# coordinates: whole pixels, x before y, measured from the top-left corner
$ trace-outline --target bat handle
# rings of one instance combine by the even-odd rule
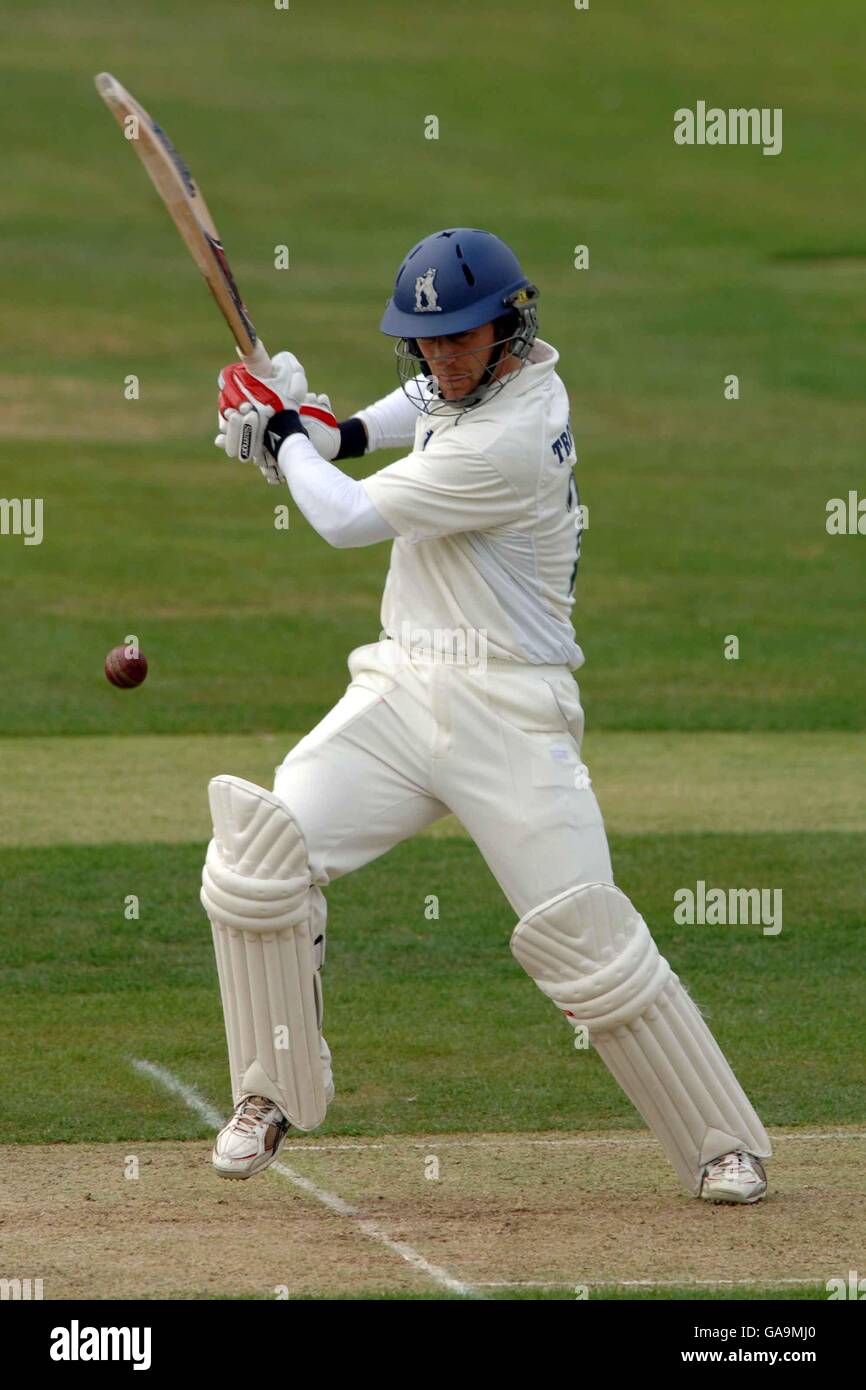
[[[274,375],[274,369],[270,357],[261,341],[257,341],[252,353],[244,353],[238,347],[238,353],[245,365],[252,374],[258,377],[268,377]]]

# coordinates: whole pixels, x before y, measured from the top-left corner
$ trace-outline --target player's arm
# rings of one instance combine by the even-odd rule
[[[302,365],[291,353],[279,353],[274,359],[274,376],[259,380],[240,364],[231,364],[220,372],[219,427],[216,443],[232,457],[255,460],[270,483],[285,478],[300,509],[324,540],[337,547],[361,546],[394,538],[396,534],[358,482],[330,464],[330,458],[358,456],[367,450],[371,434],[378,443],[404,438],[409,429],[406,408],[388,396],[341,426],[335,419],[327,397],[309,393]],[[407,401],[414,420],[417,412]]]
[[[314,529],[330,544],[339,548],[359,547],[392,539],[398,534],[382,516],[363,488],[361,482],[348,476],[318,453],[308,434],[299,411],[286,409],[271,417],[266,426],[265,446],[287,483],[297,505]]]
[[[363,424],[368,440],[367,452],[388,448],[409,448],[414,440],[419,411],[402,387],[398,387],[369,406],[357,412],[357,417]]]
[[[313,444],[322,457],[329,460],[361,457],[382,448],[409,448],[413,442],[419,412],[401,386],[344,421],[338,422],[334,416],[327,396],[308,395],[300,412]]]
[[[524,517],[534,504],[534,493],[527,498],[487,456],[459,441],[412,453],[363,480],[355,480],[318,455],[306,433],[301,413],[287,411],[269,421],[265,441],[301,510],[321,536],[335,546],[361,546],[400,536],[416,541],[510,524]]]
[[[355,547],[393,539],[395,532],[379,513],[358,482],[332,465],[312,443],[310,433],[315,430],[334,456],[342,435],[326,397],[309,394],[302,364],[290,353],[279,353],[274,359],[274,375],[264,379],[255,378],[242,364],[230,364],[220,372],[219,431],[215,443],[233,458],[255,461],[270,483],[285,479],[300,510],[324,539],[336,547]]]
[[[397,535],[415,542],[469,532],[482,531],[512,524],[525,518],[535,506],[535,489],[528,490],[516,482],[521,470],[509,468],[507,440],[496,441],[497,448],[490,453],[477,450],[455,432],[423,449],[418,449],[362,480],[362,486],[380,515],[390,524]]]
[[[535,502],[534,491],[527,497],[491,458],[452,436],[437,445],[415,451],[363,480],[352,479],[318,455],[309,438],[300,411],[286,410],[268,420],[264,445],[274,457],[299,507],[318,533],[338,547],[365,545],[400,536],[416,541],[507,525],[525,517]],[[501,453],[507,457],[504,439],[498,441]]]
[[[461,442],[434,449],[415,451],[365,479],[355,480],[316,453],[298,411],[283,411],[268,422],[264,446],[274,456],[299,508],[322,537],[337,547],[362,546],[401,536],[416,541],[507,525],[525,516],[534,503],[534,495],[527,499],[487,456]]]
[[[277,409],[293,406],[298,408],[304,425],[318,453],[327,460],[361,457],[378,449],[411,446],[419,411],[400,387],[341,422],[335,418],[328,395],[309,393],[301,364],[291,353],[281,352],[273,358],[274,377],[257,378],[241,363],[231,363],[220,371],[219,430],[216,443],[232,456],[237,456],[237,439],[244,428],[249,440],[244,458],[253,458],[270,482],[279,482],[276,471],[262,455],[261,442],[266,418]],[[248,418],[242,423],[236,419],[228,429],[229,411],[243,409]]]

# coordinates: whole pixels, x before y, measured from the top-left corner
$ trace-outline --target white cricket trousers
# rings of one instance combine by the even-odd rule
[[[348,661],[352,680],[340,701],[276,768],[274,790],[292,812],[305,836],[313,881],[321,887],[371,861],[452,811],[473,839],[518,917],[564,890],[584,882],[611,883],[613,879],[603,820],[580,753],[583,715],[575,682],[567,667],[490,662],[473,666],[415,657],[391,639],[353,650]]]

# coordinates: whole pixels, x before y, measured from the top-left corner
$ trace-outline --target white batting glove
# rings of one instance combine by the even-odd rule
[[[299,412],[301,421],[318,453],[324,459],[332,462],[340,448],[341,439],[338,421],[334,415],[328,395],[308,392]]]
[[[288,351],[282,351],[271,359],[275,374],[261,379],[268,389],[278,395],[283,402],[283,409],[298,409],[308,393],[308,385],[305,370],[298,358]]]
[[[251,461],[256,463],[268,483],[279,485],[282,479],[273,457],[263,446],[263,437],[267,422],[275,412],[272,407],[246,400],[238,409],[230,408],[225,415],[218,413],[219,431],[214,441],[217,446],[223,448],[228,456],[243,462]]]
[[[228,364],[219,372],[218,383],[220,388],[219,409],[222,414],[226,414],[230,408],[239,409],[245,400],[271,407],[275,411],[283,409],[298,409],[309,391],[303,366],[291,352],[283,351],[272,358],[273,374],[265,378],[254,376],[242,362]]]

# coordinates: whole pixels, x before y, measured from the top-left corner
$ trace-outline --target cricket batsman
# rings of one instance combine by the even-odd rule
[[[689,1194],[714,1201],[754,1203],[765,1194],[769,1137],[694,1002],[660,953],[636,906],[615,886],[603,821],[581,753],[584,718],[573,674],[585,660],[570,622],[582,528],[568,398],[557,372],[558,352],[537,336],[537,292],[507,244],[487,231],[457,227],[428,235],[405,256],[380,327],[397,341],[400,387],[341,423],[326,396],[311,394],[300,361],[289,352],[279,353],[266,380],[236,362],[221,371],[217,444],[233,457],[255,460],[269,481],[285,481],[309,524],[333,547],[392,544],[381,614],[383,638],[349,654],[350,682],[343,697],[276,769],[273,792],[228,774],[215,777],[209,787],[213,826],[200,895],[212,925],[229,1050],[234,1113],[216,1140],[212,1160],[220,1176],[245,1179],[273,1162],[290,1126],[306,1132],[321,1124],[334,1093],[330,1052],[324,1039],[321,976],[327,926],[324,888],[452,812],[474,840],[516,914],[510,950],[543,993],[590,1041],[651,1129]],[[341,471],[339,460],[399,446],[405,456],[359,481]]]

